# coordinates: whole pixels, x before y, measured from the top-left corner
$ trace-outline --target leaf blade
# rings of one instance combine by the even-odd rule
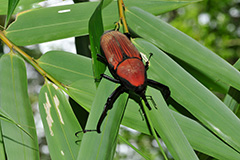
[[[239,140],[236,135],[240,130],[240,122],[238,118],[214,95],[196,80],[189,74],[185,71],[166,55],[153,45],[148,42],[141,39],[136,39],[134,42],[138,49],[144,53],[150,52],[155,54],[152,61],[151,59],[151,67],[149,68],[148,75],[157,81],[169,86],[171,93],[171,97],[184,107],[190,112],[206,126],[225,141],[237,150],[239,150],[240,144]],[[188,99],[189,95],[191,95],[191,99]]]
[[[114,104],[114,105],[112,109],[108,111],[108,114],[103,123],[101,127],[101,133],[99,134],[95,132],[85,133],[83,137],[81,146],[78,157],[78,160],[83,159],[83,160],[88,159],[112,159],[114,155],[116,145],[116,141],[121,120],[123,113],[125,109],[125,105],[127,96],[126,94],[122,94],[117,100]],[[100,83],[94,100],[86,127],[86,129],[95,129],[101,113],[102,113],[103,109],[105,103],[107,98],[113,91],[116,85],[104,79],[100,82]]]
[[[240,79],[240,72],[238,71],[228,63],[217,55],[188,36],[166,23],[154,16],[140,9],[141,8],[132,7],[127,10],[126,14],[129,22],[129,26],[138,34],[142,37],[151,42],[159,47],[163,50],[175,56],[193,66],[213,79],[213,81],[217,82],[219,81],[226,84],[234,86],[236,88],[240,89],[240,83],[236,80]]]
[[[165,143],[172,156],[176,159],[198,159],[192,148],[189,143],[182,131],[177,122],[170,111],[166,103],[163,98],[157,90],[149,89],[150,94],[153,98],[157,105],[158,110],[154,107],[153,106],[151,111],[148,111],[150,115],[150,118],[156,130]]]
[[[55,7],[37,9],[29,10],[25,12],[21,12],[17,17],[16,21],[9,26],[5,32],[7,37],[15,44],[19,46],[22,46],[40,43],[59,39],[84,35],[88,34],[88,22],[94,10],[97,6],[99,2],[87,2],[78,4]],[[141,0],[133,0],[129,1],[126,1],[126,7],[137,6],[141,8],[146,9],[152,13],[157,14],[163,13],[169,11],[168,7],[175,9],[185,5],[192,2],[180,2],[176,1],[172,2],[151,1],[151,2]],[[116,3],[112,3],[103,10],[103,21],[105,30],[114,29],[114,22],[118,21],[117,7]],[[66,11],[63,13],[58,13],[62,11]],[[27,40],[23,37],[27,36]],[[157,5],[160,8],[156,8]],[[38,16],[38,19],[34,18]]]
[[[14,124],[14,125],[8,122],[1,121],[2,132],[3,136],[4,144],[6,151],[7,158],[12,159],[26,159],[26,157],[30,157],[32,159],[39,159],[38,148],[38,144],[37,139],[36,130],[31,109],[30,101],[28,96],[27,87],[27,82],[26,69],[23,60],[16,55],[12,54],[6,54],[1,57],[0,62],[0,82],[1,80],[0,87],[0,103],[1,109],[5,111],[14,121],[12,121],[22,126],[24,130],[32,136],[32,137],[25,133],[21,130]]]
[[[40,91],[39,100],[39,108],[41,117],[44,127],[45,133],[47,140],[52,160],[53,159],[76,159],[77,155],[77,151],[78,151],[80,146],[74,142],[78,140],[78,139],[75,135],[76,132],[82,130],[72,110],[70,105],[63,92],[58,88],[54,85],[47,81]],[[81,139],[82,135],[81,133],[78,138]]]

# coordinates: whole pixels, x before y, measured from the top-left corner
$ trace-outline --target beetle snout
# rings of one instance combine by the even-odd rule
[[[142,85],[135,88],[135,93],[136,93],[141,96],[142,95],[144,95],[146,90],[146,86],[144,85]]]

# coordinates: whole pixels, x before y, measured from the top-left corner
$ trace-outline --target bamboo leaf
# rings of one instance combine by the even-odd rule
[[[199,43],[183,33],[156,17],[149,13],[144,11],[140,8],[132,7],[127,10],[126,14],[129,26],[132,30],[145,39],[153,43],[166,52],[184,61],[203,73],[212,79],[213,81],[230,85],[240,90],[240,84],[238,80],[240,77],[240,72],[238,71],[228,63],[217,55]]]
[[[13,12],[14,14],[18,12],[30,9],[38,7],[40,7],[37,3],[43,0],[21,0],[18,4],[14,12]],[[0,0],[0,15],[7,15],[8,7],[8,1],[6,0]]]
[[[66,97],[62,91],[54,85],[47,81],[42,88],[39,95],[39,107],[41,118],[43,123],[48,145],[52,159],[64,159],[68,160],[77,158],[77,153],[81,145],[75,142],[82,139],[82,134],[79,134],[79,138],[75,136],[75,133],[82,130],[76,118]]]
[[[78,55],[67,52],[61,51],[51,51],[46,53],[37,61],[41,68],[43,69],[57,80],[66,85],[69,85],[78,80],[82,79],[94,82],[92,72],[91,61],[90,59],[83,56]]]
[[[45,54],[37,61],[41,68],[43,68],[46,72],[65,85],[67,85],[67,88],[71,97],[88,111],[90,111],[90,108],[92,104],[95,95],[96,89],[96,88],[92,74],[92,70],[91,59],[78,55],[62,51],[50,51]]]
[[[197,122],[174,111],[172,111],[172,113],[179,124],[185,135],[189,141],[192,147],[196,150],[220,160],[237,160],[240,158],[240,154],[236,151],[227,145],[222,141],[203,126],[201,125]]]
[[[6,27],[14,11],[17,6],[17,5],[19,2],[19,0],[8,0],[8,10],[6,19],[5,26]]]
[[[25,65],[22,59],[15,55],[11,53],[2,56],[0,60],[0,102],[1,110],[3,110],[13,119],[12,123],[16,123],[17,125],[1,120],[2,133],[3,137],[4,146],[6,153],[6,157],[9,159],[39,159],[38,146],[36,131],[32,112],[27,90],[27,83],[26,70]],[[19,129],[19,127],[22,126],[22,129]],[[28,132],[31,136],[27,135]]]
[[[77,55],[65,52],[54,51],[43,55],[39,61],[40,65],[47,63],[49,67],[45,68],[50,74],[55,73],[54,76],[60,80],[68,82],[69,86],[69,91],[74,98],[80,105],[84,104],[84,100],[87,100],[85,104],[89,111],[92,103],[94,99],[96,90],[94,85],[93,78],[89,79],[83,78],[87,76],[79,76],[81,72],[85,74],[81,75],[88,75],[91,77],[92,73],[91,69],[91,63],[90,59]],[[203,127],[196,122],[192,123],[193,121],[182,116],[177,116],[173,114],[190,143],[193,147],[196,150],[212,156],[213,157],[220,159],[219,157],[225,158],[229,157],[232,159],[239,159],[238,154],[233,150],[230,151],[229,147],[224,143],[213,135]],[[122,123],[122,124],[139,131],[150,135],[145,119],[143,122],[141,114],[139,111],[140,107],[137,103],[130,99],[127,106]],[[105,94],[107,98],[114,89],[110,89],[109,94]],[[179,66],[177,68],[173,68],[177,74]],[[97,120],[93,124],[94,130]],[[103,99],[102,105],[107,101]],[[100,114],[103,110],[99,110]],[[171,66],[171,64],[168,60],[169,65]],[[71,93],[75,91],[77,93]],[[152,67],[152,63],[151,64],[150,68]],[[154,53],[154,58],[156,58]],[[143,46],[143,44],[139,44]],[[220,150],[220,152],[217,151]]]
[[[235,87],[230,87],[227,95],[225,96],[224,101],[224,102],[226,105],[227,106],[239,117],[240,117],[240,91],[234,88]],[[239,70],[240,70],[240,60],[238,60],[234,65],[235,68]]]
[[[1,122],[0,125],[0,159],[4,159],[2,160],[6,159],[5,154],[5,147],[4,149],[3,139],[1,127]]]
[[[114,104],[112,109],[108,111],[108,114],[101,126],[101,133],[99,134],[96,132],[88,132],[84,134],[82,141],[80,150],[78,156],[78,160],[83,159],[83,160],[87,159],[91,160],[92,159],[103,159],[105,160],[113,158],[115,152],[116,142],[117,137],[119,128],[121,121],[125,108],[127,96],[126,94],[122,94],[117,100]],[[102,112],[108,96],[112,93],[116,85],[104,79],[100,83],[94,100],[86,127],[87,130],[96,129],[97,123]]]
[[[85,3],[80,3],[72,5],[35,9],[29,10],[18,14],[16,21],[9,26],[5,33],[6,36],[15,44],[19,46],[22,46],[40,43],[60,39],[70,37],[74,37],[88,34],[88,24],[90,17],[94,11],[97,6],[99,2],[87,2]],[[174,1],[168,2],[159,0],[155,1],[135,0],[128,0],[124,1],[127,8],[133,6],[137,6],[154,14],[158,15],[165,12],[181,7],[196,1]],[[114,22],[118,22],[117,3],[112,3],[103,10],[103,21],[105,30],[114,29]]]
[[[214,133],[227,143],[237,150],[240,150],[240,140],[237,135],[240,130],[240,122],[238,118],[231,112],[226,105],[222,102],[213,94],[189,74],[185,71],[166,55],[153,45],[148,42],[141,39],[136,39],[134,43],[142,53],[154,53],[153,59],[151,59],[151,65],[148,72],[148,76],[157,81],[162,83],[166,85],[170,88],[171,92],[171,97],[180,104],[184,107],[190,112],[200,121]]]
[[[112,2],[112,0],[102,0],[99,4],[90,18],[88,27],[89,33],[89,37],[91,48],[91,50],[93,69],[94,78],[96,79],[100,79],[100,74],[104,73],[106,67],[105,66],[103,63],[97,60],[97,54],[101,54],[100,47],[100,40],[102,33],[103,35],[104,29],[102,17],[102,9]],[[99,82],[96,81],[97,86]]]
[[[153,99],[157,105],[157,109],[153,106],[151,111],[147,111],[154,126],[154,127],[158,133],[165,143],[172,156],[176,159],[192,159],[190,160],[198,159],[192,148],[189,143],[182,131],[177,122],[170,111],[163,98],[157,90],[149,89],[149,93],[153,98]]]

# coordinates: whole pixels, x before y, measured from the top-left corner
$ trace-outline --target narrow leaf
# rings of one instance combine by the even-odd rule
[[[6,159],[5,154],[5,150],[3,140],[2,131],[1,126],[1,122],[0,125],[0,159],[4,159],[2,160]]]
[[[17,13],[18,12],[24,11],[29,9],[40,7],[40,5],[36,4],[41,1],[43,0],[23,0],[19,1],[19,2],[16,8],[15,9],[13,14]],[[8,2],[9,4],[8,0],[0,0],[0,15],[7,15],[8,9]]]
[[[62,51],[50,51],[45,54],[38,60],[38,64],[49,74],[57,80],[66,85],[68,90],[71,97],[88,111],[89,111],[93,101],[95,95],[96,89],[96,87],[94,83],[94,79],[92,75],[92,68],[91,59],[78,55]]]
[[[104,8],[107,4],[108,4],[112,2],[112,0],[102,0],[99,4],[90,18],[88,28],[89,26],[88,32],[89,30],[89,36],[91,48],[92,62],[93,66],[93,70],[94,78],[96,79],[100,79],[100,74],[104,73],[106,67],[105,66],[103,63],[97,60],[97,54],[101,54],[100,49],[100,40],[102,33],[103,35],[104,30],[102,16],[103,3],[105,2]],[[97,80],[96,82],[97,86],[99,82]]]
[[[6,27],[14,11],[16,7],[19,2],[19,0],[8,0],[8,10],[6,19],[5,26]]]
[[[165,143],[172,156],[176,159],[192,159],[190,160],[198,159],[192,148],[189,143],[171,112],[163,98],[158,90],[149,89],[149,90],[148,94],[152,96],[153,99],[157,105],[157,110],[154,106],[150,112],[149,110],[150,118],[156,130]]]
[[[117,137],[122,117],[124,113],[127,98],[127,94],[122,94],[117,100],[114,104],[112,109],[108,111],[108,114],[101,126],[101,133],[93,132],[88,132],[84,134],[82,141],[81,146],[78,157],[78,160],[93,159],[100,159],[98,160],[105,159],[103,160],[113,159],[115,151]],[[95,97],[89,117],[87,124],[85,129],[95,130],[100,116],[103,110],[104,106],[107,101],[107,97],[114,91],[115,86],[117,85],[107,80],[103,79],[100,83]]]
[[[240,72],[238,71],[223,59],[190,37],[181,32],[153,15],[141,9],[136,7],[132,7],[127,10],[126,14],[129,26],[132,30],[145,39],[153,43],[166,52],[180,59],[193,66],[198,70],[212,78],[214,82],[218,82],[225,83],[234,87],[240,90],[240,84],[238,80],[240,79]]]
[[[79,138],[75,136],[75,133],[82,130],[76,118],[66,97],[62,91],[54,85],[47,81],[40,91],[39,98],[39,108],[45,132],[50,153],[52,159],[64,159],[69,160],[77,158],[77,154],[81,144],[75,142],[81,140],[83,134],[79,134]]]
[[[178,113],[174,111],[172,111],[172,113],[179,124],[185,135],[189,141],[192,147],[196,150],[210,156],[220,160],[238,160],[240,157],[240,153],[230,147],[213,134],[203,126],[201,125],[197,122]]]
[[[66,85],[69,85],[78,80],[82,79],[94,82],[92,72],[91,61],[89,58],[71,53],[62,51],[51,51],[46,53],[37,61],[41,68],[43,69],[57,80]]]
[[[240,91],[236,89],[235,88],[230,86],[228,93],[225,97],[224,99],[224,103],[239,117],[240,117]],[[235,68],[239,70],[240,70],[240,58],[234,65]]]
[[[148,71],[148,76],[157,81],[166,85],[170,88],[171,92],[171,97],[180,104],[184,107],[190,112],[207,127],[213,132],[217,135],[223,140],[237,150],[240,151],[240,140],[237,133],[240,132],[240,121],[223,102],[221,102],[218,98],[195,79],[170,58],[156,47],[148,42],[141,39],[135,39],[134,43],[142,53],[153,53],[154,55],[151,60],[151,65]]]
[[[90,18],[93,13],[99,2],[88,2],[84,3],[80,3],[72,5],[68,5],[55,7],[44,8],[28,10],[17,15],[16,21],[10,25],[6,31],[6,35],[15,45],[22,46],[40,43],[60,39],[70,37],[74,37],[88,34],[88,23]],[[187,1],[183,2],[175,1],[168,2],[159,0],[155,1],[135,0],[128,0],[124,1],[127,8],[133,6],[137,6],[154,14],[158,15],[165,12],[181,7],[195,1]],[[103,16],[104,30],[114,29],[114,22],[118,21],[117,3],[112,3],[103,10]],[[21,37],[28,37],[27,39]],[[1,8],[1,2],[0,4],[0,10]]]
[[[34,121],[27,89],[27,81],[26,70],[25,65],[23,60],[16,55],[12,54],[7,54],[2,56],[0,60],[0,103],[1,109],[5,111],[13,120],[13,122],[18,124],[24,128],[25,132],[18,128],[20,127],[5,121],[1,121],[2,132],[4,145],[6,152],[7,159],[39,159],[38,146],[36,131]],[[27,135],[28,132],[31,136]]]

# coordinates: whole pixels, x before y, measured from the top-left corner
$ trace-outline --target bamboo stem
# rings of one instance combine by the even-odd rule
[[[0,32],[0,39],[12,50],[14,49],[16,51],[29,63],[44,77],[46,77],[67,93],[67,91],[64,87],[62,83],[61,83],[55,79],[50,75],[45,72],[38,64],[35,59],[31,57],[26,53],[22,50],[7,39],[7,38],[1,30]]]
[[[118,0],[119,15],[120,21],[123,25],[124,31],[125,33],[129,33],[129,31],[127,25],[126,19],[124,13],[125,6],[123,2],[123,0]]]

